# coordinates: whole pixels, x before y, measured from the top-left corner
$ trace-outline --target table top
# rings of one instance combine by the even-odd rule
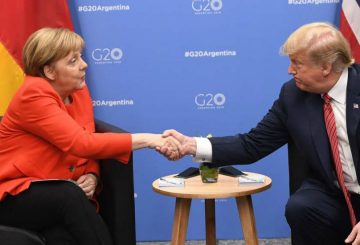
[[[185,187],[159,187],[158,183],[160,179],[156,179],[152,184],[153,190],[161,194],[181,198],[195,198],[208,199],[223,198],[244,196],[249,195],[263,191],[271,187],[272,181],[269,177],[265,176],[265,183],[244,183],[239,184],[238,177],[231,177],[219,174],[218,181],[217,183],[203,183],[200,176],[190,177],[192,178],[185,179]],[[259,175],[258,173],[245,172],[250,175],[253,174]],[[163,176],[166,177],[170,177],[175,175]]]

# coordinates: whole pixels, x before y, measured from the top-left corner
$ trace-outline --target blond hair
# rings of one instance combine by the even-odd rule
[[[45,77],[44,71],[44,67],[67,56],[71,51],[76,51],[81,50],[84,46],[84,40],[76,33],[64,28],[50,28],[46,27],[38,30],[31,35],[26,42],[23,49],[23,62],[25,74],[33,76],[38,76]]]
[[[301,52],[308,56],[313,63],[317,65],[330,64],[335,72],[340,72],[347,67],[348,67],[355,62],[351,54],[351,50],[349,44],[340,31],[330,24],[321,22],[307,24],[302,26],[292,33],[288,38],[281,48],[280,52],[285,55],[292,55]]]

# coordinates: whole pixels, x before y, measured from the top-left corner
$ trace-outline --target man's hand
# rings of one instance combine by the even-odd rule
[[[96,187],[98,182],[97,177],[93,174],[89,173],[81,176],[79,178],[76,182],[81,189],[85,192],[86,196],[90,199],[94,195]]]
[[[171,129],[172,130],[167,130],[163,132],[163,137],[167,139],[167,138],[171,137],[173,138],[180,143],[180,147],[179,151],[180,155],[179,158],[180,158],[186,155],[191,155],[195,156],[197,147],[196,144],[196,140],[192,137],[186,136],[182,134],[175,130]],[[167,157],[168,157],[166,149],[162,147],[158,149],[158,151],[165,155]]]
[[[360,245],[360,222],[356,224],[353,228],[349,236],[346,238],[345,243],[348,243],[354,245]]]

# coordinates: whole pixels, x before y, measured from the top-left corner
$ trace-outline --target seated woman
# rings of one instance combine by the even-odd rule
[[[166,145],[168,151],[174,150],[174,158],[177,157],[177,142],[172,139],[165,139],[159,134],[134,134],[94,133],[94,123],[92,101],[84,79],[87,65],[81,57],[84,41],[79,35],[67,29],[55,28],[43,28],[32,34],[27,41],[23,50],[23,63],[26,76],[23,84],[13,98],[0,124],[0,224],[24,228],[40,232],[45,236],[47,244],[107,245],[112,244],[109,232],[92,201],[99,179],[99,166],[95,159],[106,158],[115,158],[127,163],[133,150],[147,147],[161,149]],[[57,181],[49,181],[49,179],[61,179]]]

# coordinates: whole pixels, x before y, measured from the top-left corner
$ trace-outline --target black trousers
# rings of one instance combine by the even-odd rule
[[[0,204],[0,224],[23,228],[35,231],[44,235],[47,245],[112,245],[111,237],[107,228],[100,215],[96,213],[95,207],[90,203],[82,189],[75,184],[67,181],[48,181],[44,182],[36,182],[32,183],[29,189],[15,196],[7,196]]]
[[[313,182],[309,185],[305,184],[305,188],[301,188],[290,197],[286,206],[285,214],[287,221],[291,228],[292,240],[292,245],[317,245],[321,244],[332,245],[346,244],[344,241],[350,233],[352,229],[347,206],[344,197],[340,191],[331,191]],[[352,204],[359,223],[360,217],[360,195],[352,195]]]

